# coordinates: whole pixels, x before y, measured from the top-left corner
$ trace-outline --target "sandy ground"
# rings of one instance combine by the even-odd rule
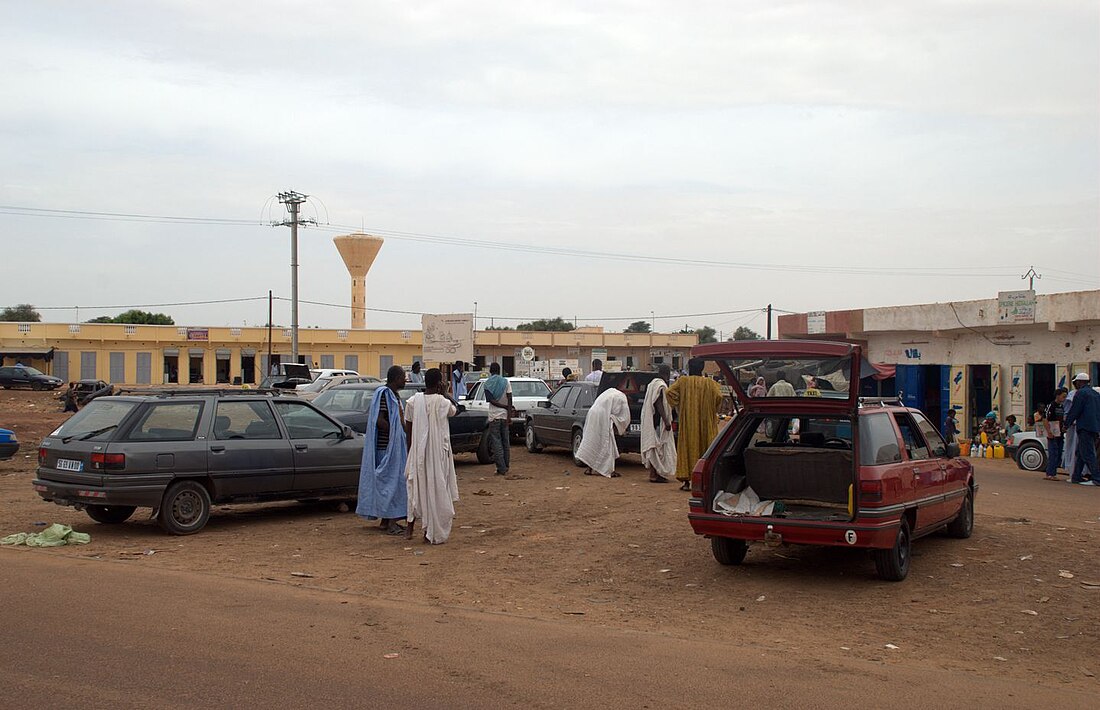
[[[1100,591],[1081,582],[1100,583],[1100,490],[1044,481],[1006,461],[979,461],[975,536],[963,541],[936,536],[916,542],[910,578],[901,584],[878,581],[869,555],[846,549],[752,547],[743,567],[722,567],[712,559],[708,541],[693,535],[687,521],[686,495],[676,485],[650,485],[637,457],[624,457],[617,480],[583,476],[563,450],[532,454],[514,446],[512,475],[501,479],[466,455],[458,456],[460,499],[452,540],[438,547],[383,536],[369,523],[327,504],[288,504],[218,507],[203,533],[183,538],[165,536],[141,509],[129,524],[100,526],[78,511],[42,502],[31,488],[37,441],[65,419],[50,393],[0,391],[0,426],[15,429],[24,447],[14,460],[0,463],[0,533],[35,530],[39,522],[61,522],[93,535],[88,546],[47,550],[3,550],[0,554],[121,561],[124,567],[196,572],[213,587],[233,579],[259,580],[435,609],[488,612],[575,625],[587,630],[642,631],[710,642],[734,641],[812,664],[845,662],[968,673],[987,680],[1024,678],[1053,689],[1099,689]]]

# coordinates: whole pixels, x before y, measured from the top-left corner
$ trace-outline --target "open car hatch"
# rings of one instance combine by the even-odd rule
[[[800,340],[766,341],[740,341],[697,345],[692,350],[692,356],[716,363],[745,409],[759,411],[787,408],[796,402],[800,410],[808,412],[843,412],[854,414],[858,405],[861,350],[858,346],[847,343]]]

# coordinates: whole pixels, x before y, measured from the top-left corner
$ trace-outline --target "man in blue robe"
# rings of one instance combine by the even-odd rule
[[[407,516],[407,504],[405,468],[408,454],[407,438],[401,400],[397,393],[403,388],[406,382],[405,371],[396,365],[388,369],[386,386],[376,389],[369,408],[359,483],[357,514],[370,519],[381,518],[380,526],[390,535],[400,535],[405,531],[398,521]]]

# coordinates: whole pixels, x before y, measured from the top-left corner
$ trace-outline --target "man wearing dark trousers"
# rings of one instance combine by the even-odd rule
[[[484,384],[486,399],[489,405],[489,445],[496,467],[496,475],[507,475],[510,465],[510,430],[512,406],[512,389],[509,381],[500,375],[500,364],[495,362],[490,365],[490,376]]]
[[[1076,447],[1076,455],[1070,481],[1084,485],[1100,486],[1100,473],[1097,466],[1096,447],[1097,439],[1100,434],[1100,395],[1090,385],[1089,374],[1082,372],[1076,375],[1073,382],[1076,391],[1073,405],[1065,418],[1066,426],[1076,425],[1077,436]],[[1087,467],[1087,478],[1082,472]]]

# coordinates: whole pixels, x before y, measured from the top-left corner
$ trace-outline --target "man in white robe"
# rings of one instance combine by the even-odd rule
[[[649,482],[660,483],[674,478],[677,461],[677,453],[672,428],[671,410],[666,399],[666,394],[671,374],[669,366],[661,364],[658,368],[658,376],[648,384],[642,409],[641,420],[641,455],[645,466],[650,473]]]
[[[606,477],[617,477],[620,475],[614,471],[615,462],[619,455],[615,434],[623,435],[629,426],[631,418],[628,401],[624,393],[611,387],[598,396],[586,416],[581,444],[575,457],[589,467],[586,475],[594,472]]]
[[[405,407],[405,419],[411,424],[410,447],[406,466],[408,507],[407,514],[406,538],[411,538],[415,520],[421,520],[426,541],[432,544],[443,544],[449,537],[455,512],[454,504],[459,498],[453,456],[450,442],[448,417],[456,415],[457,410],[452,400],[444,395],[442,373],[434,367],[425,374],[426,389],[410,398]]]

